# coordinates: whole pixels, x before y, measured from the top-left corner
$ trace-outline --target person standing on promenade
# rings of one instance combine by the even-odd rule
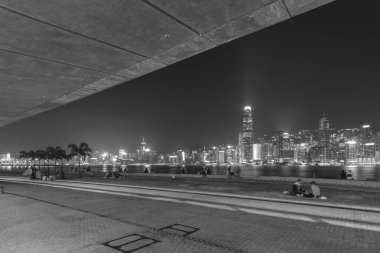
[[[202,167],[202,171],[201,172],[203,177],[206,177],[207,176],[206,167],[204,164]]]
[[[232,175],[231,166],[230,164],[227,169],[228,173],[228,176],[231,176]]]
[[[340,174],[340,179],[347,179],[347,175],[345,171],[346,170],[342,170]]]

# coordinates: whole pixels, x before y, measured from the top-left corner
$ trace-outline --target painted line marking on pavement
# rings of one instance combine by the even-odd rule
[[[332,225],[338,226],[351,228],[355,229],[359,229],[377,232],[380,232],[380,226],[369,224],[365,224],[356,222],[344,221],[328,219],[321,219],[321,221],[326,223]]]
[[[309,217],[301,215],[293,215],[285,213],[275,212],[271,211],[267,211],[252,209],[240,208],[237,210],[244,212],[252,214],[269,216],[274,217],[289,219],[304,221],[309,222],[317,222],[317,221]]]
[[[185,201],[183,202],[191,205],[195,205],[199,206],[208,207],[219,209],[231,211],[236,211],[236,208],[230,207],[230,206],[214,204],[210,204],[201,202],[189,201]]]
[[[176,199],[173,199],[161,197],[149,197],[150,199],[155,200],[164,201],[178,203],[184,203],[184,201]]]

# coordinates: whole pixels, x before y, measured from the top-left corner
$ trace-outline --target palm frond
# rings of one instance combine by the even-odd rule
[[[72,149],[78,149],[78,146],[76,144],[72,143],[70,143],[67,148]]]
[[[20,151],[19,156],[19,158],[28,158],[28,153],[25,151]]]

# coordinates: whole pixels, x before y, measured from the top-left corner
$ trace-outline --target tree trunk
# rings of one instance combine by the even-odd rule
[[[57,168],[56,167],[57,159],[53,160],[55,161],[54,166],[54,174],[56,177],[57,173]]]
[[[82,177],[80,164],[81,158],[81,156],[78,156],[78,167],[79,177]]]
[[[43,169],[45,176],[47,176],[46,167],[46,161],[44,158],[43,165]]]
[[[65,179],[64,178],[63,164],[63,160],[61,160],[61,180]]]
[[[50,175],[50,159],[47,159],[47,168],[48,166],[47,177],[51,176]]]

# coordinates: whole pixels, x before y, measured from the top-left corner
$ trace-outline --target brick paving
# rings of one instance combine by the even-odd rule
[[[74,252],[78,253],[91,252],[120,252],[101,244],[103,243],[129,234],[141,234],[145,236],[154,238],[160,242],[138,251],[139,252],[231,252],[227,250],[200,242],[189,240],[167,234],[160,233],[154,230],[143,228],[105,217],[100,217],[96,215],[29,199],[12,195],[6,194],[1,196],[0,201],[0,228],[1,226],[0,238],[1,252],[34,252],[38,253],[47,252]]]
[[[5,186],[7,194],[0,195],[0,252],[120,252],[101,244],[132,233],[137,233],[161,241],[135,252],[143,252],[380,252],[380,232],[369,230],[361,222],[366,221],[367,226],[376,226],[379,222],[379,213],[326,208],[317,209],[305,205],[298,211],[279,203],[266,203],[259,206],[258,202],[246,203],[247,209],[266,213],[283,213],[287,218],[240,211],[232,211],[209,207],[133,197],[55,188],[32,185],[25,185],[10,183],[1,183]],[[185,237],[178,233],[161,231],[159,229],[177,223],[201,229]],[[321,222],[322,219],[347,223],[346,218],[355,225],[362,224],[361,227],[353,228]],[[203,202],[214,203],[215,198],[211,197]],[[302,217],[309,218],[312,222],[303,221]],[[236,207],[237,203],[232,201],[229,205]]]

